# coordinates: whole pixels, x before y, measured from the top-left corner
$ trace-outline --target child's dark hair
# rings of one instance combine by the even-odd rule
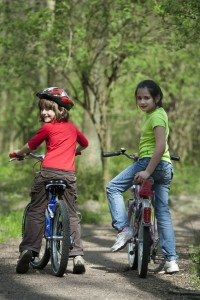
[[[157,85],[154,81],[150,80],[145,80],[141,82],[137,85],[137,86],[135,90],[135,97],[137,96],[137,92],[139,88],[147,88],[150,94],[155,101],[158,96],[159,96],[160,100],[156,103],[157,106],[162,107],[163,107],[162,101],[163,97],[163,94],[161,89],[158,84]]]
[[[56,103],[52,101],[44,99],[40,99],[38,103],[38,106],[41,113],[42,109],[53,110],[55,113],[56,121],[67,121],[69,117],[69,114],[67,110],[63,107],[61,107]],[[40,113],[40,121],[44,122],[43,118]]]

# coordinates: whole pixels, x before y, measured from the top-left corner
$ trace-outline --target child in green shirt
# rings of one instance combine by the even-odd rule
[[[137,106],[145,113],[139,146],[139,152],[135,162],[110,181],[106,188],[110,211],[112,219],[112,225],[118,232],[116,240],[111,249],[112,253],[124,248],[133,235],[132,229],[129,224],[123,197],[122,194],[132,186],[133,180],[141,182],[151,176],[154,180],[153,190],[155,191],[155,209],[157,221],[160,244],[163,254],[166,260],[164,267],[166,273],[174,273],[179,271],[175,246],[175,239],[173,225],[168,204],[168,195],[171,181],[173,177],[173,167],[171,163],[168,144],[168,137],[169,133],[168,118],[166,113],[162,106],[163,93],[160,87],[152,80],[144,80],[138,84],[135,91],[135,95]]]

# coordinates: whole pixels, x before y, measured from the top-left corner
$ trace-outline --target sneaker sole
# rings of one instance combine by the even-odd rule
[[[179,272],[179,270],[175,270],[171,271],[169,270],[165,270],[165,273],[168,274],[173,274]]]
[[[125,244],[120,247],[116,249],[114,248],[113,250],[111,247],[111,251],[114,252],[112,253],[117,252],[124,248],[128,243],[129,241],[130,243],[131,238],[128,240],[127,240]]]
[[[80,274],[85,273],[86,269],[85,271],[85,266],[83,265],[78,265],[74,266],[73,270],[73,274]]]
[[[32,251],[27,251],[18,262],[17,264],[16,271],[16,272],[20,274],[24,274],[24,273],[28,272],[29,266],[29,264],[32,258]]]

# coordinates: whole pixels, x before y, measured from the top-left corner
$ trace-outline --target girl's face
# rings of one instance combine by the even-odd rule
[[[136,97],[137,104],[142,111],[148,113],[149,113],[155,110],[157,106],[159,99],[158,100],[154,100],[146,87],[144,88],[140,88],[137,90]]]
[[[47,123],[53,122],[56,118],[55,112],[51,109],[43,108],[42,107],[40,114],[41,112],[41,116],[44,122]]]

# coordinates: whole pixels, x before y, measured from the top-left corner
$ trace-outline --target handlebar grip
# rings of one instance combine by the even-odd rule
[[[102,152],[102,157],[109,157],[114,156],[118,156],[122,154],[121,151],[116,151],[112,152]]]
[[[14,152],[9,154],[9,158],[17,158],[17,154]]]
[[[80,151],[78,152],[77,153],[76,151],[75,156],[82,155],[82,152]]]
[[[170,156],[171,160],[178,161],[180,161],[180,157],[178,156],[172,155]]]

